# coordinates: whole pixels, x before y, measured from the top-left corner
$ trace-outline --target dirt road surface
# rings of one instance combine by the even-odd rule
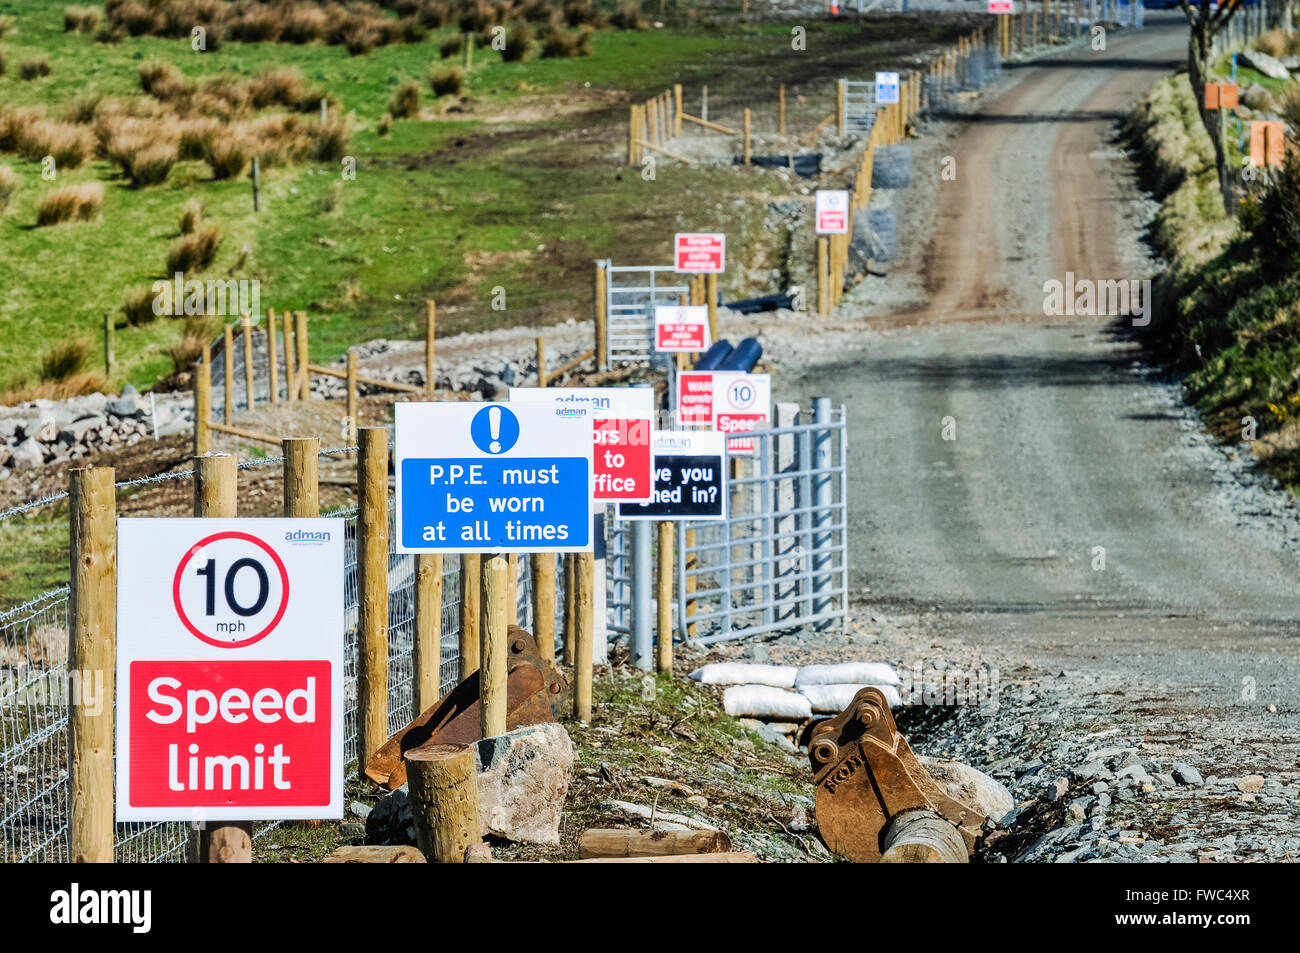
[[[1005,692],[999,710],[913,718],[914,744],[971,758],[1010,785],[1023,811],[991,859],[1296,859],[1300,752],[1300,586],[1296,586],[1300,520],[1293,502],[1259,489],[1240,463],[1209,443],[1176,388],[1145,363],[1137,331],[1114,317],[1044,317],[1043,282],[1052,278],[1150,278],[1157,266],[1145,258],[1139,235],[1149,209],[1115,140],[1117,119],[1184,55],[1186,30],[1179,15],[1152,15],[1148,29],[1111,37],[1106,53],[1079,48],[1009,70],[973,113],[934,126],[917,148],[912,186],[895,203],[918,214],[900,220],[914,243],[889,281],[897,301],[850,300],[826,356],[797,367],[799,397],[828,396],[847,405],[855,463],[849,492],[852,577],[861,602],[856,652],[919,664],[997,666]],[[956,158],[956,181],[940,181],[941,156]],[[1071,788],[1055,800],[1045,793],[1059,775]],[[772,652],[809,650],[808,639]]]

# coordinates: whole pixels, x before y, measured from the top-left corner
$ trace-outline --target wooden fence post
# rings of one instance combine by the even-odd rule
[[[595,264],[594,299],[595,309],[595,362],[598,371],[608,370],[607,325],[606,301],[607,297],[606,283],[607,279],[603,263],[598,260]]]
[[[545,388],[547,385],[547,379],[544,344],[544,340],[540,335],[536,339],[538,375],[538,381],[539,387]]]
[[[816,264],[818,284],[818,313],[824,315],[829,314],[829,308],[828,243],[825,235],[817,238],[817,259]]]
[[[576,627],[574,675],[574,714],[579,721],[590,722],[592,714],[593,660],[594,628],[594,554],[588,552],[576,554],[576,584],[575,605]]]
[[[845,133],[846,121],[846,95],[847,91],[845,78],[837,81],[837,98],[836,111],[838,135],[842,137]]]
[[[283,328],[286,376],[286,399],[289,403],[298,399],[298,385],[296,380],[295,363],[295,350],[293,330],[294,322],[294,313],[286,310],[283,315]]]
[[[270,404],[279,404],[278,355],[275,313],[273,309],[267,308],[267,328],[268,350],[269,378]]]
[[[673,635],[672,620],[674,553],[674,522],[664,520],[658,524],[658,553],[657,602],[658,614],[656,666],[658,672],[672,673]]]
[[[564,577],[564,600],[562,624],[563,650],[563,662],[570,667],[574,666],[576,655],[576,554],[565,554],[562,556]]]
[[[509,561],[498,553],[488,557],[482,567],[482,641],[479,679],[480,693],[481,737],[488,738],[499,736],[506,732],[508,640]]]
[[[298,354],[300,393],[300,400],[307,401],[311,400],[310,387],[308,327],[308,319],[306,311],[298,311],[297,316],[297,329],[296,342]]]
[[[635,104],[629,105],[628,162],[629,167],[637,164],[637,108]]]
[[[211,366],[208,346],[204,345],[200,361],[195,365],[195,386],[194,390],[195,412],[195,429],[194,452],[196,456],[201,456],[209,452],[211,444],[211,433],[209,427],[211,415]]]
[[[476,785],[477,749],[473,744],[458,745],[430,745],[409,750],[404,754],[417,846],[430,863],[463,863],[467,848],[481,842]]]
[[[436,391],[435,365],[435,339],[436,317],[436,302],[431,299],[426,299],[426,332],[425,363],[426,391],[431,399]]]
[[[385,426],[359,429],[357,544],[358,588],[359,593],[357,690],[358,762],[362,773],[368,759],[388,739],[388,572],[389,550],[388,465],[388,431]]]
[[[786,106],[785,89],[784,84],[779,84],[778,109],[778,117],[779,135],[783,140],[786,136]]]
[[[556,580],[555,555],[551,553],[534,553],[529,556],[530,566],[533,615],[533,634],[542,657],[555,662],[555,620]]]
[[[346,401],[345,412],[346,418],[345,439],[349,446],[355,445],[358,431],[358,398],[357,375],[357,360],[355,350],[348,349],[346,365]]]
[[[751,111],[747,106],[743,112],[744,148],[744,164],[747,166],[751,164]]]
[[[283,465],[283,516],[312,518],[319,515],[319,492],[318,469],[319,439],[314,437],[304,438],[286,438],[282,441]]]
[[[253,330],[251,315],[244,313],[241,317],[245,372],[245,378],[248,409],[253,409],[255,405],[255,378],[253,362],[254,351],[252,338]]]
[[[719,340],[718,316],[717,311],[717,274],[711,273],[704,276],[705,294],[711,336],[711,340],[715,342]]]
[[[233,355],[233,326],[228,324],[224,327],[223,336],[223,361],[224,379],[223,383],[224,399],[224,423],[228,425],[233,424],[233,391],[234,383],[233,376],[234,372]]]
[[[674,102],[674,116],[673,133],[674,137],[680,136],[682,132],[682,88],[681,84],[675,84],[673,88]]]
[[[444,557],[440,554],[419,554],[416,558],[416,575],[414,617],[413,672],[414,709],[416,713],[423,712],[441,698],[441,648]]]
[[[508,564],[506,613],[508,625],[519,625],[518,606],[518,554],[508,554],[507,560]]]
[[[459,641],[459,679],[463,680],[480,667],[481,612],[481,587],[482,557],[478,554],[462,554],[460,558],[460,618]]]
[[[115,360],[114,345],[114,320],[111,312],[104,312],[104,359],[106,376],[111,375]]]
[[[72,677],[102,679],[97,705],[77,704],[70,707],[67,776],[69,806],[68,825],[69,860],[75,863],[114,861],[114,713],[116,650],[116,506],[113,467],[73,468],[69,475],[70,581],[68,671]]]
[[[195,460],[195,492],[194,515],[200,518],[232,518],[238,516],[238,480],[237,457],[229,454],[201,456]],[[198,833],[196,851],[198,863],[252,863],[252,822],[227,822],[203,826]]]

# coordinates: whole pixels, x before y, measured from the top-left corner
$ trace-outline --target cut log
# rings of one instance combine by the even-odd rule
[[[571,863],[759,863],[757,856],[749,851],[700,854],[683,854],[667,856],[594,858],[568,862]]]
[[[723,831],[657,831],[626,829],[590,829],[581,836],[579,847],[579,855],[581,859],[644,857],[692,854],[709,854],[730,852],[731,846],[729,837]]]
[[[415,848],[408,845],[394,846],[384,846],[369,845],[365,846],[341,846],[324,859],[324,863],[427,863],[425,857]]]
[[[439,863],[463,863],[468,847],[480,842],[480,835],[476,783],[476,748],[471,745],[448,745],[432,744],[409,750],[404,754],[417,846],[428,861]]]
[[[909,811],[896,816],[890,823],[883,835],[884,850],[880,863],[968,863],[968,854],[965,842],[955,826],[943,816],[927,811]]]

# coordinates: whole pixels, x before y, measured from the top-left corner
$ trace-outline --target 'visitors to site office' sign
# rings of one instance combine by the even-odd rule
[[[342,521],[329,519],[133,519],[118,522],[118,604],[116,814],[118,821],[213,821],[342,817],[343,745],[344,531]]]

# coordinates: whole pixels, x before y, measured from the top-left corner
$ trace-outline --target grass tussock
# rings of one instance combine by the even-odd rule
[[[158,316],[153,307],[156,295],[152,285],[145,285],[130,289],[125,293],[122,310],[128,324],[134,327],[146,325],[152,323]]]
[[[420,111],[420,84],[413,80],[409,80],[401,84],[390,99],[388,105],[388,114],[394,118],[410,118],[418,115]]]
[[[558,28],[552,28],[543,35],[541,46],[541,58],[573,58],[590,56],[592,52],[592,34],[588,28],[573,32]]]
[[[178,273],[188,274],[201,272],[210,266],[215,258],[221,242],[221,231],[218,225],[207,223],[201,223],[190,233],[182,235],[172,243],[166,257],[166,274],[171,275]]]
[[[526,21],[515,21],[510,27],[506,34],[504,47],[501,52],[502,60],[508,62],[522,62],[532,57],[536,51],[536,34],[531,25]]]
[[[3,215],[18,187],[18,179],[12,167],[7,165],[0,165],[0,215]]]
[[[71,339],[57,342],[43,352],[40,358],[39,373],[40,380],[45,382],[66,380],[81,371],[90,352],[90,342],[86,339]]]
[[[49,76],[51,72],[51,67],[47,56],[43,55],[19,62],[19,75],[22,80],[29,81]]]
[[[102,373],[90,371],[78,373],[61,380],[41,381],[34,384],[22,382],[0,394],[0,406],[12,406],[22,403],[41,399],[52,400],[64,400],[96,393],[104,393],[108,388],[107,381]]]
[[[88,34],[93,34],[99,26],[101,21],[100,11],[97,7],[81,6],[71,6],[64,9],[64,31]]]
[[[91,131],[83,126],[51,120],[39,119],[22,126],[15,143],[15,151],[30,161],[41,162],[47,155],[53,158],[57,169],[71,169],[81,167],[95,152],[95,139]]]
[[[253,144],[241,137],[223,135],[208,144],[205,149],[203,159],[211,169],[215,180],[226,180],[236,178],[249,164],[254,151]]]
[[[441,57],[445,59],[457,56],[461,53],[464,40],[463,34],[456,34],[441,41],[439,45],[439,52]]]
[[[91,221],[100,213],[103,203],[103,185],[97,182],[87,182],[57,188],[46,195],[39,204],[37,225],[41,227],[76,221]]]
[[[215,336],[217,329],[217,322],[207,315],[186,315],[184,321],[181,337],[166,350],[175,375],[190,370],[201,358],[204,347],[210,343]]]
[[[462,69],[454,67],[434,69],[429,76],[430,85],[435,96],[457,96],[462,93],[465,83],[465,75]]]
[[[311,143],[310,154],[312,158],[324,161],[337,161],[349,152],[351,137],[353,133],[353,123],[350,116],[331,116],[325,121],[312,124],[308,127],[307,132]]]
[[[0,40],[14,32],[16,21],[14,17],[10,15],[0,15]]]

